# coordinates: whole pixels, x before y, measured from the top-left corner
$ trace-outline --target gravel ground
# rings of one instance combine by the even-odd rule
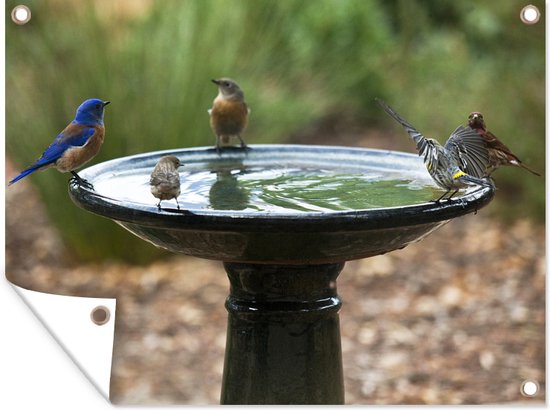
[[[420,242],[389,254],[347,263],[338,280],[339,293],[344,303],[340,313],[347,404],[432,404],[543,403],[545,399],[545,229],[526,220],[518,220],[507,227],[481,212],[452,221]],[[61,294],[117,298],[117,316],[111,388],[111,400],[118,404],[214,404],[219,402],[225,340],[226,312],[223,304],[228,292],[228,281],[220,263],[183,256],[171,256],[144,267],[118,263],[79,265],[69,262],[55,229],[51,227],[29,181],[23,181],[6,190],[6,270],[9,280],[28,289]],[[520,395],[520,384],[527,379],[537,380],[542,389],[534,399]],[[8,161],[6,175],[15,174]],[[32,225],[27,219],[33,214]]]

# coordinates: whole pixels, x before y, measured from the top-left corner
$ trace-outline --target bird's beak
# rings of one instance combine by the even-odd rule
[[[103,104],[103,106],[105,106],[111,103],[109,102],[111,101],[104,101]]]
[[[215,79],[210,80],[215,84],[218,85],[220,84],[220,81]]]

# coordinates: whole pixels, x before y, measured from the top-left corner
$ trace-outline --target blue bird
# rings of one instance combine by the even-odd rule
[[[77,169],[93,158],[98,152],[104,140],[105,131],[104,122],[104,107],[111,102],[98,99],[88,99],[79,106],[74,119],[56,138],[37,161],[28,167],[8,183],[9,186],[35,171],[55,167],[61,172],[71,172],[78,183],[91,188],[91,184],[79,176],[74,170]]]

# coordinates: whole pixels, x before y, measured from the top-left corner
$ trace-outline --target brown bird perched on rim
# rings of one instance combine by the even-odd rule
[[[489,157],[489,163],[486,170],[486,176],[488,176],[499,167],[507,165],[520,167],[525,169],[535,175],[540,176],[539,173],[531,169],[521,162],[519,158],[503,143],[492,133],[486,129],[486,127],[483,116],[480,112],[471,112],[468,118],[468,125],[482,136],[485,141]]]
[[[151,192],[153,196],[159,199],[159,203],[157,205],[158,209],[161,210],[161,201],[165,200],[176,199],[177,208],[180,209],[177,198],[180,194],[180,181],[178,169],[181,164],[178,158],[174,156],[164,156],[158,162],[151,174],[150,181]]]
[[[246,127],[250,110],[244,100],[244,94],[236,82],[228,78],[222,78],[210,80],[218,86],[218,94],[214,100],[212,108],[208,110],[210,117],[210,124],[217,138],[216,145],[216,149],[219,155],[220,153],[221,144],[228,144],[230,137],[236,137],[240,140],[241,146],[244,150],[248,148],[244,141],[240,135]]]

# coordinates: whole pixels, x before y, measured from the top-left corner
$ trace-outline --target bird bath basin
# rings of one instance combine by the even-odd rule
[[[226,304],[229,316],[221,402],[227,404],[332,404],[344,403],[344,394],[338,313],[341,303],[336,290],[336,279],[347,260],[369,257],[401,248],[424,237],[451,219],[477,210],[489,203],[493,196],[492,188],[473,187],[461,192],[448,201],[432,202],[443,193],[434,183],[417,155],[391,151],[351,148],[290,145],[259,145],[246,152],[228,147],[219,157],[213,148],[192,148],[149,153],[121,158],[98,164],[81,171],[80,175],[94,185],[94,190],[71,183],[69,189],[70,196],[77,205],[89,211],[111,219],[141,238],[169,251],[223,261],[231,285]],[[160,212],[148,186],[150,172],[163,155],[176,155],[184,166],[180,168],[181,192],[178,210],[174,201],[163,201]]]

